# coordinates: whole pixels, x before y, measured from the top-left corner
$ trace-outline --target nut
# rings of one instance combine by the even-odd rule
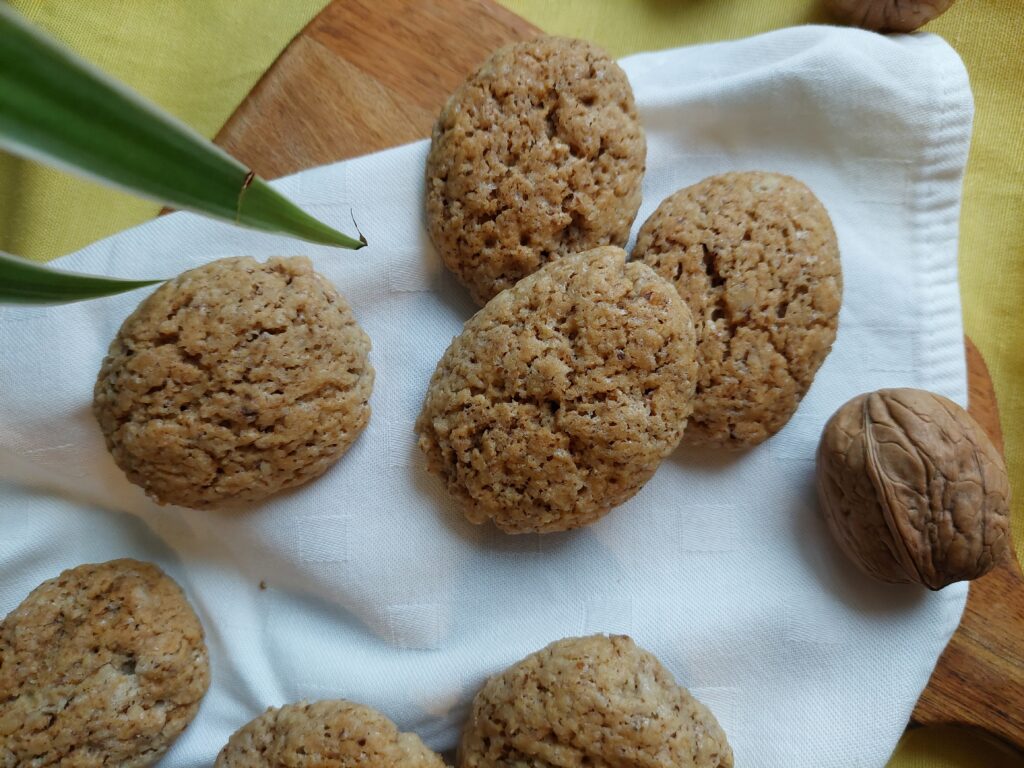
[[[827,0],[827,5],[834,16],[842,22],[867,29],[883,32],[911,32],[938,17],[953,5],[954,0]]]
[[[817,455],[817,488],[824,515],[841,548],[863,571],[884,581],[900,583],[918,582],[936,591],[953,582],[981,577],[1009,553],[1009,485],[1005,465],[997,449],[975,420],[956,404],[939,395],[916,389],[885,389],[855,397],[840,408],[825,425]]]

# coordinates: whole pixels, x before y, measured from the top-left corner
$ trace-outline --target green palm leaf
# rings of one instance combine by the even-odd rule
[[[56,270],[0,251],[0,303],[15,304],[59,304],[112,295],[163,282],[162,280],[128,280]]]
[[[188,209],[253,228],[287,234],[315,242],[348,248],[361,248],[366,241],[346,236],[307,214],[219,148],[28,24],[5,3],[0,2],[0,146],[18,154],[87,175],[178,208]]]

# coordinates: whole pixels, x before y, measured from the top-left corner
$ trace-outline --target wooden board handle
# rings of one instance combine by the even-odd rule
[[[1006,563],[970,585],[967,604],[960,626],[948,645],[914,711],[912,722],[919,725],[952,724],[979,728],[1024,753],[1024,583],[1017,561],[1011,557]],[[985,362],[975,345],[967,338],[966,343],[968,367],[969,411],[1002,451],[1003,444],[994,389]]]

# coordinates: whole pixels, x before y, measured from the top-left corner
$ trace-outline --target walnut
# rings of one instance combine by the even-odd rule
[[[911,32],[938,17],[952,5],[955,0],[827,0],[827,4],[833,15],[842,22],[867,29],[883,32]]]
[[[997,449],[975,420],[956,404],[936,394],[916,389],[884,389],[856,397],[841,407],[825,425],[817,455],[817,483],[819,499],[828,524],[844,552],[869,574],[887,582],[918,582],[935,591],[959,580],[978,579],[1009,553],[1009,487],[1005,464]]]

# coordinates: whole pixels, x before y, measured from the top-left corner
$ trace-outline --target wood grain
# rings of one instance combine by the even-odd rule
[[[215,141],[262,175],[270,178],[426,137],[441,105],[457,84],[497,47],[505,43],[534,36],[539,30],[489,0],[334,0],[288,47],[217,136]],[[972,585],[962,624],[944,653],[913,715],[918,724],[950,723],[979,727],[1024,750],[1024,592],[1017,563],[1009,563]],[[1002,446],[995,395],[981,354],[967,342],[971,413]]]
[[[333,2],[301,32],[250,93],[215,138],[216,142],[263,177],[273,178],[315,166],[391,147],[428,136],[441,105],[458,84],[499,45],[536,36],[540,30],[489,0],[465,0],[434,2],[423,0],[346,0]]]
[[[945,650],[913,713],[913,722],[920,725],[955,724],[979,728],[1024,752],[1024,582],[1017,562],[1011,558],[1003,565],[970,585],[967,605],[960,626]],[[984,360],[975,345],[968,338],[966,345],[968,367],[969,411],[1002,452],[1003,442],[994,389]]]

